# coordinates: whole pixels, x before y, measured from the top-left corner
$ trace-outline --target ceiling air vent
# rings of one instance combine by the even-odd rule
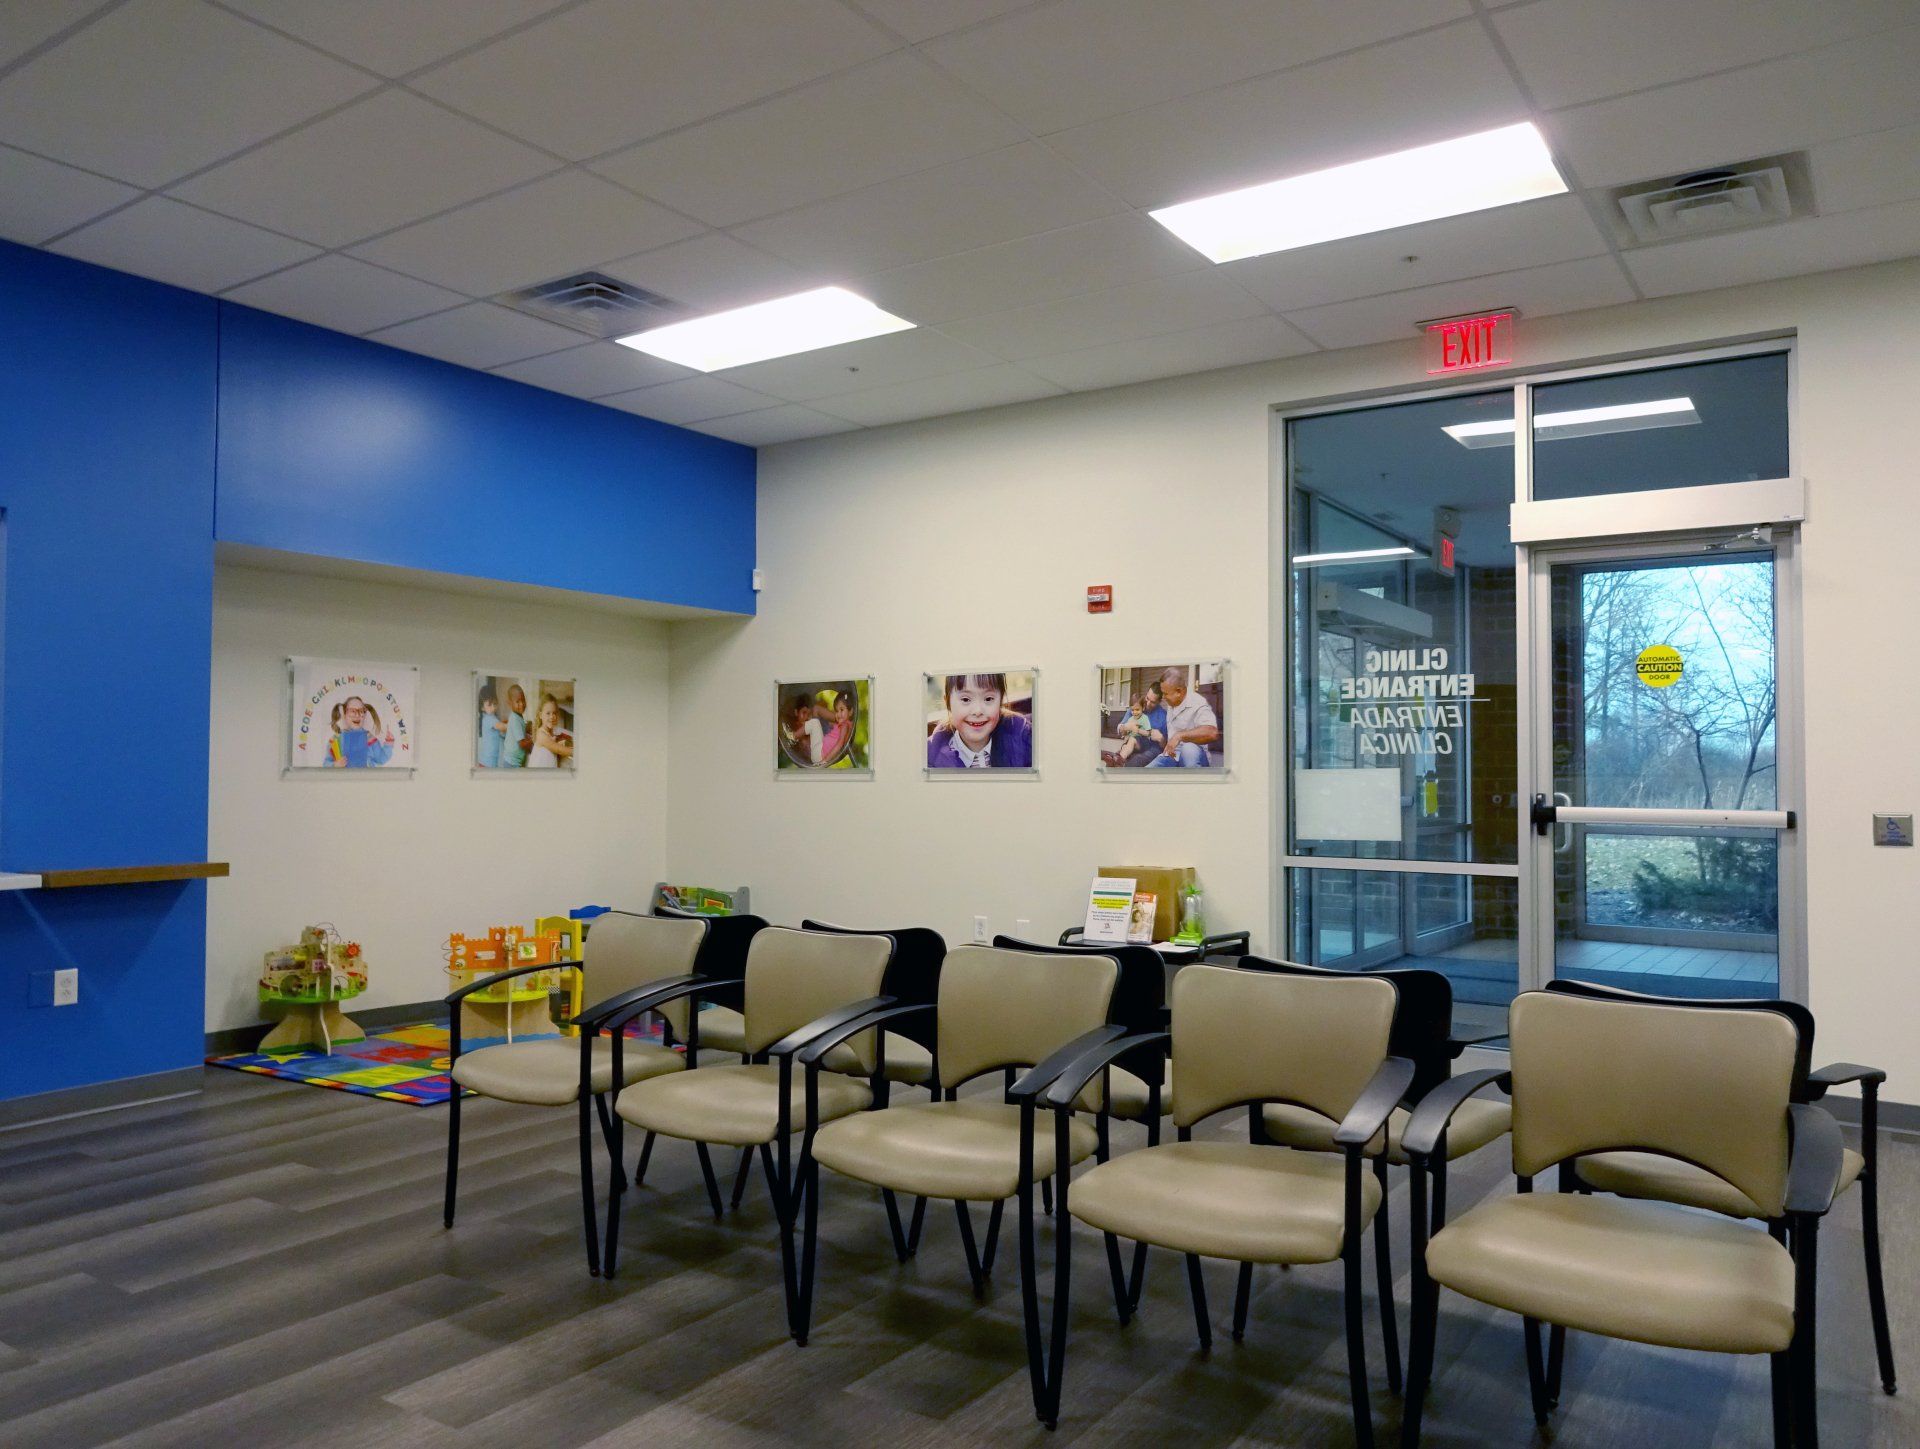
[[[1806,154],[1792,153],[1615,188],[1609,194],[1614,206],[1610,214],[1619,245],[1638,247],[1756,228],[1814,213]]]
[[[603,340],[624,336],[693,315],[693,308],[603,274],[587,272],[546,282],[499,296],[496,300],[519,311]]]

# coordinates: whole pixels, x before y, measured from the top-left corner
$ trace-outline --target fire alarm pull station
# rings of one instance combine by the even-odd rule
[[[1094,585],[1087,588],[1087,609],[1089,613],[1107,613],[1112,611],[1113,590],[1111,585]]]

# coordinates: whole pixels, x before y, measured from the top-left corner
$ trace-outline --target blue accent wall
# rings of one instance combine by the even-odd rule
[[[220,484],[216,528],[222,542],[743,613],[753,612],[755,454],[751,448],[246,308],[226,305],[221,312]]]
[[[210,299],[10,245],[0,251],[0,507],[5,509],[3,691],[0,695],[0,865],[16,870],[200,860],[206,855],[213,556],[217,304]],[[206,885],[198,883],[0,894],[0,1099],[181,1067],[197,1061],[202,1049]],[[78,965],[81,997],[72,1008],[28,1007],[29,974]]]
[[[754,454],[751,449],[0,241],[0,869],[23,870],[196,861],[206,857],[215,537],[260,547],[744,613],[753,611]],[[207,891],[246,889],[244,860],[225,881],[0,893],[0,1100],[193,1066],[203,1055]],[[61,1008],[28,1006],[30,975],[78,966],[79,1003]]]

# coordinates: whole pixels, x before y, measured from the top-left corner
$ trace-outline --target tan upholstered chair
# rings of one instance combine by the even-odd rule
[[[585,1190],[583,1207],[589,1260],[597,1272],[597,1234],[594,1221],[589,1101],[600,1117],[603,1132],[611,1142],[611,1123],[604,1096],[616,1085],[682,1069],[682,1057],[664,1044],[612,1042],[599,1035],[594,1024],[614,1001],[664,981],[688,979],[708,933],[705,921],[669,920],[610,911],[595,919],[589,928],[581,962],[588,992],[604,997],[599,1005],[583,1010],[575,1022],[580,1037],[542,1036],[462,1052],[459,1003],[468,995],[503,980],[552,966],[528,966],[491,974],[446,996],[450,1014],[450,1095],[444,1213],[445,1227],[454,1226],[463,1090],[499,1100],[544,1107],[577,1106]],[[617,1077],[615,1055],[625,1045]]]
[[[1511,1072],[1466,1072],[1430,1094],[1417,1109],[1402,1138],[1411,1161],[1415,1238],[1412,1360],[1403,1423],[1403,1443],[1417,1444],[1424,1391],[1431,1372],[1440,1286],[1521,1315],[1533,1411],[1542,1426],[1557,1401],[1567,1329],[1675,1348],[1771,1356],[1775,1445],[1816,1449],[1813,1294],[1817,1229],[1838,1185],[1843,1143],[1832,1117],[1804,1101],[1809,1042],[1802,1032],[1803,1009],[1783,1004],[1629,998],[1560,984],[1516,997],[1510,1012]],[[1444,1177],[1443,1135],[1460,1104],[1496,1084],[1511,1091],[1512,1155],[1520,1193],[1482,1202],[1424,1242],[1428,1176]],[[1768,1225],[1763,1229],[1666,1203],[1580,1193],[1575,1163],[1591,1154],[1646,1152],[1690,1163],[1745,1196]],[[1533,1192],[1536,1177],[1557,1167],[1559,1192]],[[1547,1353],[1540,1343],[1542,1323],[1552,1326]]]
[[[1364,1345],[1361,1251],[1366,1227],[1385,1202],[1380,1182],[1364,1168],[1364,1147],[1378,1136],[1414,1075],[1414,1064],[1387,1052],[1399,994],[1391,981],[1364,975],[1274,973],[1200,965],[1181,969],[1172,987],[1171,1052],[1176,1089],[1172,1114],[1180,1140],[1117,1156],[1072,1183],[1059,1171],[1055,1191],[1063,1212],[1109,1236],[1109,1270],[1119,1279],[1114,1238],[1171,1249],[1185,1256],[1202,1350],[1211,1343],[1200,1259],[1283,1265],[1343,1261],[1350,1393],[1359,1442],[1371,1444],[1371,1410]],[[1221,1112],[1270,1103],[1294,1104],[1340,1122],[1334,1137],[1341,1157],[1290,1150],[1267,1142],[1192,1141],[1193,1126]],[[1037,1413],[1049,1426],[1057,1421],[1064,1355],[1068,1251],[1064,1222],[1055,1246],[1054,1326],[1046,1362],[1030,1353]],[[1130,1047],[1123,1040],[1084,1055],[1060,1073],[1043,1098],[1063,1132],[1068,1108],[1102,1065]]]
[[[1076,1119],[1059,1147],[1050,1131],[1034,1142],[1032,1097],[1055,1068],[1096,1043],[1123,1035],[1123,1027],[1107,1025],[1121,971],[1115,959],[1099,954],[1047,955],[968,945],[949,950],[939,977],[936,1007],[900,1005],[875,1011],[817,1037],[795,1056],[811,1084],[840,1038],[884,1024],[900,1027],[931,1017],[937,1029],[938,1096],[931,1102],[892,1105],[821,1125],[813,1141],[810,1161],[881,1190],[896,1253],[903,1262],[914,1250],[926,1200],[953,1201],[975,1293],[984,1293],[1006,1200],[1019,1196],[1025,1234],[1031,1235],[1032,1181],[1054,1172],[1056,1150],[1071,1165],[1096,1152],[1097,1129]],[[803,1243],[804,1273],[793,1305],[793,1337],[804,1344],[810,1320],[817,1192],[810,1178]],[[958,1096],[961,1087],[985,1075],[1014,1073],[1030,1069],[1002,1091]],[[990,1204],[985,1252],[975,1243],[970,1208],[973,1203]],[[898,1195],[916,1198],[912,1226],[902,1234]]]
[[[780,1224],[783,1260],[793,1281],[793,1226],[807,1160],[803,1146],[799,1171],[791,1165],[791,1138],[804,1124],[828,1121],[866,1108],[872,1100],[871,1080],[883,1070],[875,1032],[865,1032],[845,1042],[844,1071],[809,1073],[801,1095],[791,1074],[790,1052],[841,1019],[892,1003],[880,993],[893,953],[892,939],[879,935],[828,935],[770,926],[754,935],[747,951],[744,982],[698,982],[640,995],[625,1008],[628,1013],[663,1008],[671,999],[742,985],[745,1063],[707,1066],[698,1063],[706,1012],[688,1013],[687,1072],[653,1077],[622,1090],[613,1100],[612,1151],[617,1164],[623,1162],[622,1123],[632,1123],[649,1134],[693,1142],[715,1217],[724,1211],[709,1151],[710,1144],[754,1149],[762,1160]],[[611,1176],[603,1273],[611,1278],[616,1268],[620,1201],[626,1187],[623,1167]]]

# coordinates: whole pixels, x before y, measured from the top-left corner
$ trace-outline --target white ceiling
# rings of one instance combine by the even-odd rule
[[[1490,304],[1549,313],[1920,254],[1920,0],[895,0],[0,0],[0,235],[755,445],[1409,335],[1418,320]],[[1146,218],[1146,208],[1527,118],[1543,125],[1576,195],[1214,267]],[[494,306],[498,293],[592,267],[705,310],[837,281],[922,325],[917,330],[705,376]],[[1618,252],[1596,189],[1799,148],[1809,150],[1819,215],[1756,232]]]

